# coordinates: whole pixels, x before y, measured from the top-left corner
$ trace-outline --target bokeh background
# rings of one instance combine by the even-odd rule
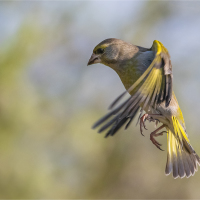
[[[149,131],[145,131],[145,137],[142,137],[139,131],[139,126],[135,126],[137,120],[134,120],[130,128],[125,131],[121,129],[115,136],[105,139],[103,134],[97,134],[97,130],[92,130],[91,127],[94,122],[106,113],[109,105],[124,89],[116,73],[106,66],[98,64],[90,66],[86,66],[95,45],[107,38],[115,37],[140,46],[151,47],[154,39],[160,40],[169,50],[173,66],[174,82],[174,89],[184,115],[190,140],[197,153],[200,154],[200,125],[199,121],[200,111],[199,101],[200,95],[200,2],[196,1],[71,1],[36,1],[28,2],[0,1],[0,195],[0,199],[45,198],[60,198],[125,199],[146,199],[150,198],[157,199],[200,199],[200,172],[196,173],[194,177],[174,180],[171,175],[166,177],[164,173],[166,158],[166,135],[157,139],[163,144],[164,152],[158,150],[149,139],[149,135],[152,125],[147,124]]]

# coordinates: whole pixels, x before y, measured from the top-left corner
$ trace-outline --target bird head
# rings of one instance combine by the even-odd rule
[[[96,64],[97,63],[101,63],[110,67],[113,68],[112,66],[114,66],[118,61],[120,58],[120,54],[121,56],[123,52],[122,50],[123,44],[122,46],[123,41],[118,39],[113,38],[107,39],[98,44],[94,49],[90,59],[89,58],[88,65]]]

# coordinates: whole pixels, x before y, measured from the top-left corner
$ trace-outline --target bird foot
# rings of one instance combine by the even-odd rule
[[[143,115],[140,119],[140,132],[144,137],[143,131],[143,127],[146,131],[147,129],[145,125],[145,121],[148,120],[150,122],[155,122],[155,126],[157,126],[157,125],[159,121],[159,120],[154,119],[152,116],[146,113],[146,114]]]
[[[162,133],[167,133],[167,131],[163,131],[159,133],[157,133],[159,130],[165,127],[165,125],[163,125],[157,129],[150,134],[150,139],[155,146],[159,149],[163,151],[160,147],[162,145],[160,143],[156,141],[154,137],[160,136],[164,134]]]

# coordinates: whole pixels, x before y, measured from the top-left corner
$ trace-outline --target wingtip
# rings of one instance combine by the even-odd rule
[[[90,128],[94,129],[99,125],[96,123]]]

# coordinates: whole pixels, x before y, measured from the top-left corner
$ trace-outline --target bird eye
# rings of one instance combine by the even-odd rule
[[[102,54],[104,51],[104,49],[100,48],[96,50],[96,54]]]

